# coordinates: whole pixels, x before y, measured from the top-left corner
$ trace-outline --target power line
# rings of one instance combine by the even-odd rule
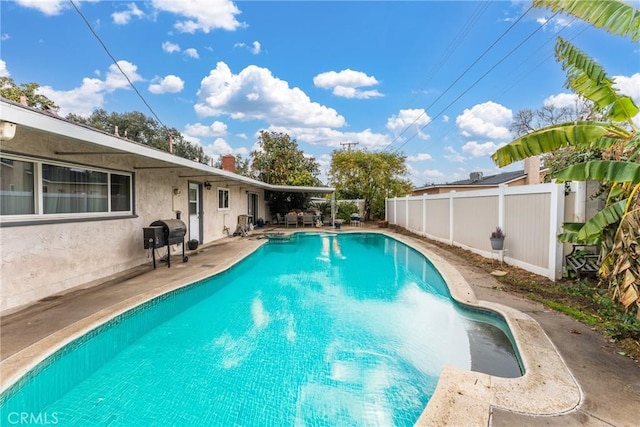
[[[471,68],[477,64],[491,49],[527,15],[529,11],[533,9],[533,5],[531,5],[521,16],[512,23],[510,27],[505,30],[483,53],[457,77],[421,114],[399,134],[382,150],[386,150],[398,140],[402,134],[403,134],[423,116],[425,115],[427,110],[431,108],[438,101],[463,77],[469,72]],[[401,146],[405,145],[407,141],[405,141]],[[416,136],[415,135],[411,137],[411,139]],[[422,130],[426,125],[421,128]]]
[[[552,20],[559,12],[557,12],[552,15],[550,19],[546,21],[530,34],[522,41],[495,64],[466,89],[457,97],[441,110],[433,119],[437,118],[445,112],[450,107],[480,82],[485,77],[519,48]],[[413,135],[397,148],[393,151],[396,152],[416,136],[426,127],[432,122],[430,122],[423,126]]]
[[[516,86],[529,75],[539,68],[550,59],[554,57],[553,53],[545,55],[542,59],[532,66],[531,66],[510,84],[504,86],[503,90],[499,93],[497,97],[500,97],[508,92]],[[575,17],[563,26],[543,43],[534,51],[529,55],[531,57],[539,52],[543,48],[552,42],[558,35],[572,26],[577,19]],[[585,31],[589,27],[585,24],[581,24],[573,31],[574,32],[566,37],[570,40],[573,40]],[[516,71],[520,70],[530,58],[527,58],[516,66]]]
[[[69,0],[69,2],[80,16],[83,20],[91,32],[101,45],[102,47],[121,73],[126,79],[128,83],[133,89],[138,96],[147,107],[151,113],[155,118],[164,128],[168,128],[162,121],[158,116],[133,83],[128,76],[120,66],[105,44],[99,36],[94,30],[84,15],[79,9],[73,0]]]
[[[422,82],[418,87],[423,88],[429,84],[451,56],[456,50],[486,10],[490,2],[488,0],[483,2],[479,2],[476,8],[468,18],[460,30],[458,30],[455,36],[442,53],[437,63],[430,68]],[[414,94],[410,101],[412,101],[416,98],[417,94]]]

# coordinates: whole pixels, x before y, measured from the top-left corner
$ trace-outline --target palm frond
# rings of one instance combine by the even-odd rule
[[[628,37],[635,42],[640,42],[640,12],[629,4],[618,0],[602,0],[598,1],[588,0],[534,0],[533,5],[536,7],[546,7],[555,12],[558,10],[572,15],[594,25],[595,27],[602,28],[610,33]]]

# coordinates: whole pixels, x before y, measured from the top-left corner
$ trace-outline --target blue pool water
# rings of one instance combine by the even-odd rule
[[[24,413],[64,425],[378,425],[411,425],[417,420],[433,392],[444,363],[503,376],[520,376],[520,369],[503,321],[495,315],[460,308],[451,299],[443,279],[423,256],[401,243],[381,235],[363,233],[338,235],[324,234],[298,234],[289,242],[271,242],[229,271],[159,298],[117,318],[62,349],[0,398],[2,425]]]

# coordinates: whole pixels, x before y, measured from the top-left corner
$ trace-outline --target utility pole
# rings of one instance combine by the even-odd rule
[[[340,145],[349,147],[348,148],[348,151],[351,151],[351,146],[354,146],[360,143],[356,142],[347,142],[345,143],[340,143]]]

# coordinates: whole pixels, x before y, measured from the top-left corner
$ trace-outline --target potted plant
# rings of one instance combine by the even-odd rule
[[[504,242],[505,235],[503,231],[500,227],[496,227],[496,230],[492,232],[490,236],[491,246],[493,250],[503,250]]]

